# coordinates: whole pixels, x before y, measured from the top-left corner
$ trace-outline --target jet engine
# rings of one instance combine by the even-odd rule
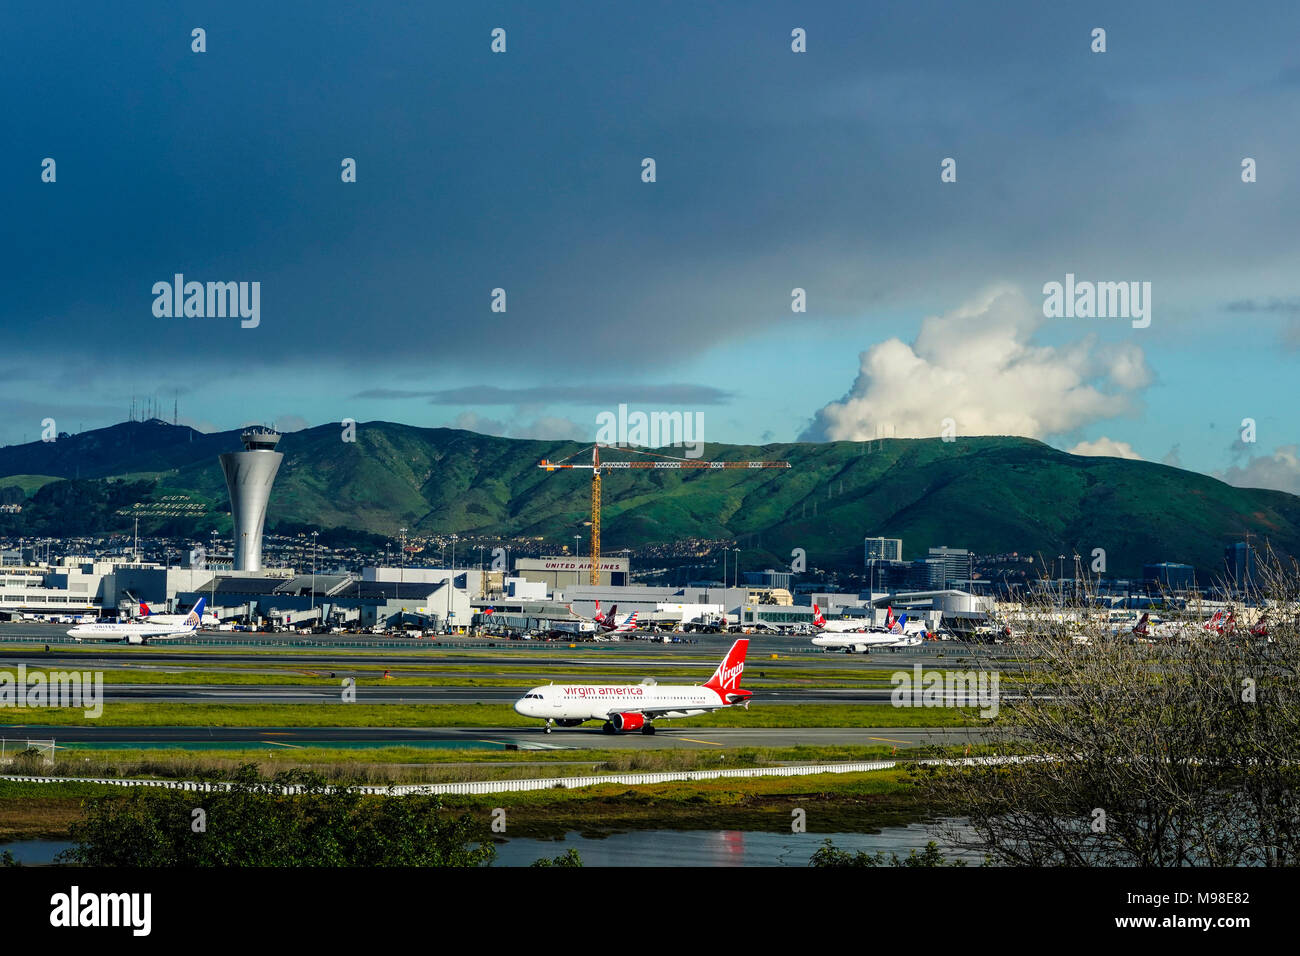
[[[617,713],[611,716],[610,721],[616,732],[627,732],[639,730],[645,725],[645,719],[643,714],[637,713]]]

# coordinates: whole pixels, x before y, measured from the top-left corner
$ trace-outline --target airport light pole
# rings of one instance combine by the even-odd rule
[[[312,579],[311,592],[311,608],[314,613],[315,580],[316,572],[317,542],[318,532],[312,531],[313,547]]]
[[[400,588],[404,578],[404,570],[406,549],[405,546],[405,539],[406,527],[398,529],[401,536],[401,545],[402,551],[399,572],[399,585],[397,594],[397,598],[400,602]]]
[[[738,587],[739,567],[739,560],[741,549],[738,547],[732,550],[738,555],[735,561],[734,576],[735,586]]]
[[[212,573],[211,585],[210,608],[215,616],[215,592],[216,570],[212,565],[212,560],[215,555],[215,551],[217,535],[217,531],[215,529],[210,532],[211,551],[209,557],[209,567]]]
[[[579,548],[580,535],[574,535],[575,546],[574,547],[575,571],[575,588],[579,583],[579,570],[578,566]]]
[[[447,581],[448,591],[448,633],[450,634],[451,623],[450,619],[452,615],[451,604],[451,598],[455,583],[455,546],[458,539],[458,535],[454,533],[450,536],[451,544],[451,574]]]

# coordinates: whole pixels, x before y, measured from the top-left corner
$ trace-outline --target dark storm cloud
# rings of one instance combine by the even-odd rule
[[[156,376],[189,362],[209,380],[304,377],[344,365],[363,380],[417,370],[461,370],[487,362],[507,380],[584,381],[594,369],[633,367],[655,377],[708,347],[742,348],[755,334],[809,335],[805,318],[829,318],[842,333],[827,346],[855,353],[879,339],[877,314],[893,309],[941,311],[997,278],[1034,288],[1069,271],[1151,278],[1218,275],[1300,255],[1296,198],[1277,171],[1300,149],[1291,84],[1296,14],[1287,3],[1252,4],[1249,17],[1215,3],[1095,4],[1086,16],[1032,0],[1002,4],[923,3],[870,6],[845,0],[805,10],[790,4],[506,5],[486,16],[472,5],[308,6],[231,2],[203,10],[209,52],[190,52],[191,19],[162,3],[14,8],[0,74],[8,105],[0,171],[6,220],[22,226],[0,235],[7,343],[52,370],[66,360],[129,362]],[[243,330],[237,318],[155,318],[152,287],[179,272],[189,280],[261,282],[260,326]],[[1260,158],[1261,181],[1244,194],[1235,166],[1245,154]],[[745,369],[750,381],[775,381],[790,370],[772,364]],[[1090,54],[1088,31],[1107,25],[1110,52]],[[489,29],[507,27],[508,53],[489,53]],[[956,156],[959,182],[940,185],[939,161]],[[807,289],[810,317],[791,314],[792,288]],[[808,30],[809,53],[790,53],[790,29]],[[40,183],[39,160],[57,159],[58,183]],[[357,183],[339,181],[343,157],[357,159]],[[657,183],[640,181],[645,156],[657,160]],[[507,311],[490,312],[494,288],[507,290]],[[429,400],[454,404],[451,390],[435,390]]]

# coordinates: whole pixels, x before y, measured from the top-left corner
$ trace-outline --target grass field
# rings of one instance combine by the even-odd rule
[[[106,705],[99,719],[87,718],[81,710],[54,708],[11,708],[0,711],[0,730],[35,726],[286,727],[509,727],[540,726],[540,721],[517,715],[509,704],[272,704],[154,703],[116,702]],[[753,705],[749,710],[730,708],[707,715],[673,721],[673,726],[688,727],[814,728],[833,727],[931,727],[990,726],[973,708],[907,708],[845,704],[784,704],[768,706]]]
[[[109,751],[72,747],[58,749],[54,763],[20,758],[6,766],[4,773],[77,778],[122,778],[230,781],[238,769],[252,763],[265,778],[289,769],[311,770],[333,783],[352,785],[455,782],[504,778],[526,778],[614,773],[747,768],[783,765],[889,759],[895,748],[884,744],[867,746],[802,746],[775,748],[608,750],[567,750],[507,751],[499,749],[440,751],[409,747],[358,749],[305,747],[288,750],[241,750],[129,749]],[[941,753],[959,753],[962,748],[919,748],[902,752],[901,760]]]

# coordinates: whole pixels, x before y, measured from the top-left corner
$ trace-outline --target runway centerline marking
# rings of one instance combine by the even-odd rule
[[[724,746],[723,743],[686,737],[678,737],[676,739],[710,745],[719,746]]]

